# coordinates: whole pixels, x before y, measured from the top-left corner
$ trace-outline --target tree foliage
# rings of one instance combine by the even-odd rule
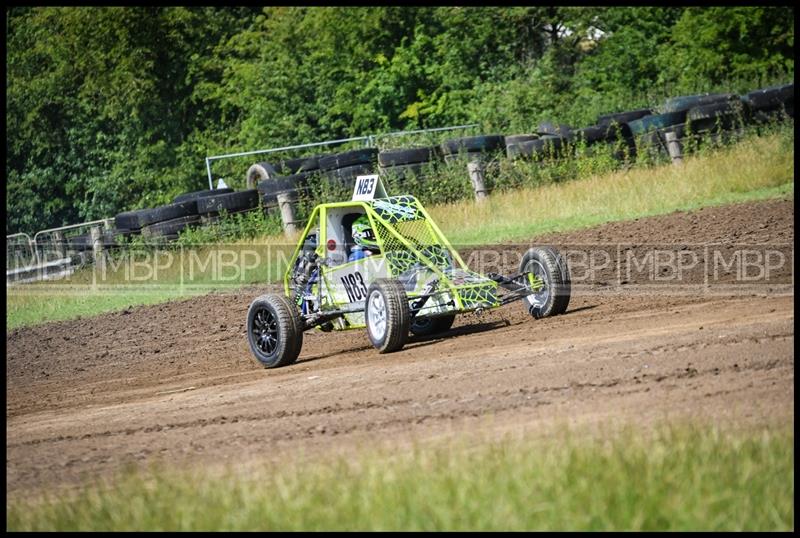
[[[267,8],[165,7],[44,7],[7,9],[7,233],[36,230],[110,216],[120,211],[163,203],[182,191],[204,188],[206,155],[423,127],[434,127],[478,121],[486,132],[525,132],[544,119],[586,126],[600,113],[645,105],[671,94],[726,87],[734,92],[793,77],[793,7],[686,8],[680,7],[271,7]]]

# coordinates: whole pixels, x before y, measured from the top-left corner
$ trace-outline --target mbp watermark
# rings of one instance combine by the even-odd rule
[[[563,243],[543,246],[555,249],[568,269],[573,293],[660,293],[673,294],[696,293],[769,293],[792,292],[794,281],[794,252],[792,244],[673,244],[645,243]],[[186,289],[282,282],[297,247],[295,243],[236,244],[216,243],[190,246],[130,247],[107,253],[99,262],[45,282],[43,286],[86,285],[109,291],[161,287]],[[521,263],[527,250],[533,246],[527,242],[490,247],[478,247],[471,245],[453,245],[469,270],[484,275],[492,272],[509,276],[522,270]],[[328,251],[320,247],[320,272],[334,268],[343,261],[327,260]],[[458,266],[457,258],[436,257],[437,263]],[[414,263],[421,265],[427,263],[421,258]],[[423,250],[434,246],[418,245]],[[377,252],[378,257],[391,253]]]
[[[573,291],[591,293],[603,291],[658,293],[718,293],[787,292],[793,290],[794,276],[794,252],[792,244],[724,244],[599,243],[563,244],[548,245],[557,251],[568,268]],[[531,244],[511,244],[496,248],[462,247],[467,265],[473,270],[484,274],[489,271],[507,274],[521,269],[520,262]]]

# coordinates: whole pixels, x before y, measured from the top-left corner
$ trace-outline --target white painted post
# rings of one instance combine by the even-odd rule
[[[280,211],[285,235],[290,238],[300,232],[295,216],[293,204],[294,200],[293,193],[284,192],[284,193],[277,193],[277,201]]]
[[[479,158],[468,162],[467,167],[469,175],[475,194],[476,201],[480,202],[489,196],[488,195],[485,185],[484,176],[484,168],[483,163]]]
[[[669,154],[671,158],[674,165],[678,165],[682,164],[682,146],[680,141],[674,132],[668,132],[665,134],[667,149]]]

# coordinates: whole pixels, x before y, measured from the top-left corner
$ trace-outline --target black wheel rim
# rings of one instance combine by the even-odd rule
[[[257,348],[263,353],[270,356],[278,346],[278,334],[277,321],[274,314],[270,310],[265,308],[260,308],[255,314],[251,331]]]

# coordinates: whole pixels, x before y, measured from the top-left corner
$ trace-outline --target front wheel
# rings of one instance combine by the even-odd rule
[[[247,316],[247,328],[248,340],[251,350],[255,357],[264,367],[269,368],[284,366],[295,362],[301,350],[303,338],[303,322],[295,306],[284,295],[268,294],[256,298],[250,305]]]
[[[411,316],[406,292],[403,286],[399,281],[391,279],[376,279],[367,290],[367,298],[365,304],[365,319],[368,336],[372,344],[381,353],[393,352],[402,349],[408,337]]]
[[[554,249],[547,247],[536,247],[530,249],[524,254],[520,264],[519,273],[527,273],[517,281],[532,290],[523,300],[527,307],[530,314],[537,319],[564,313],[569,303],[571,290],[571,282],[566,260]]]

